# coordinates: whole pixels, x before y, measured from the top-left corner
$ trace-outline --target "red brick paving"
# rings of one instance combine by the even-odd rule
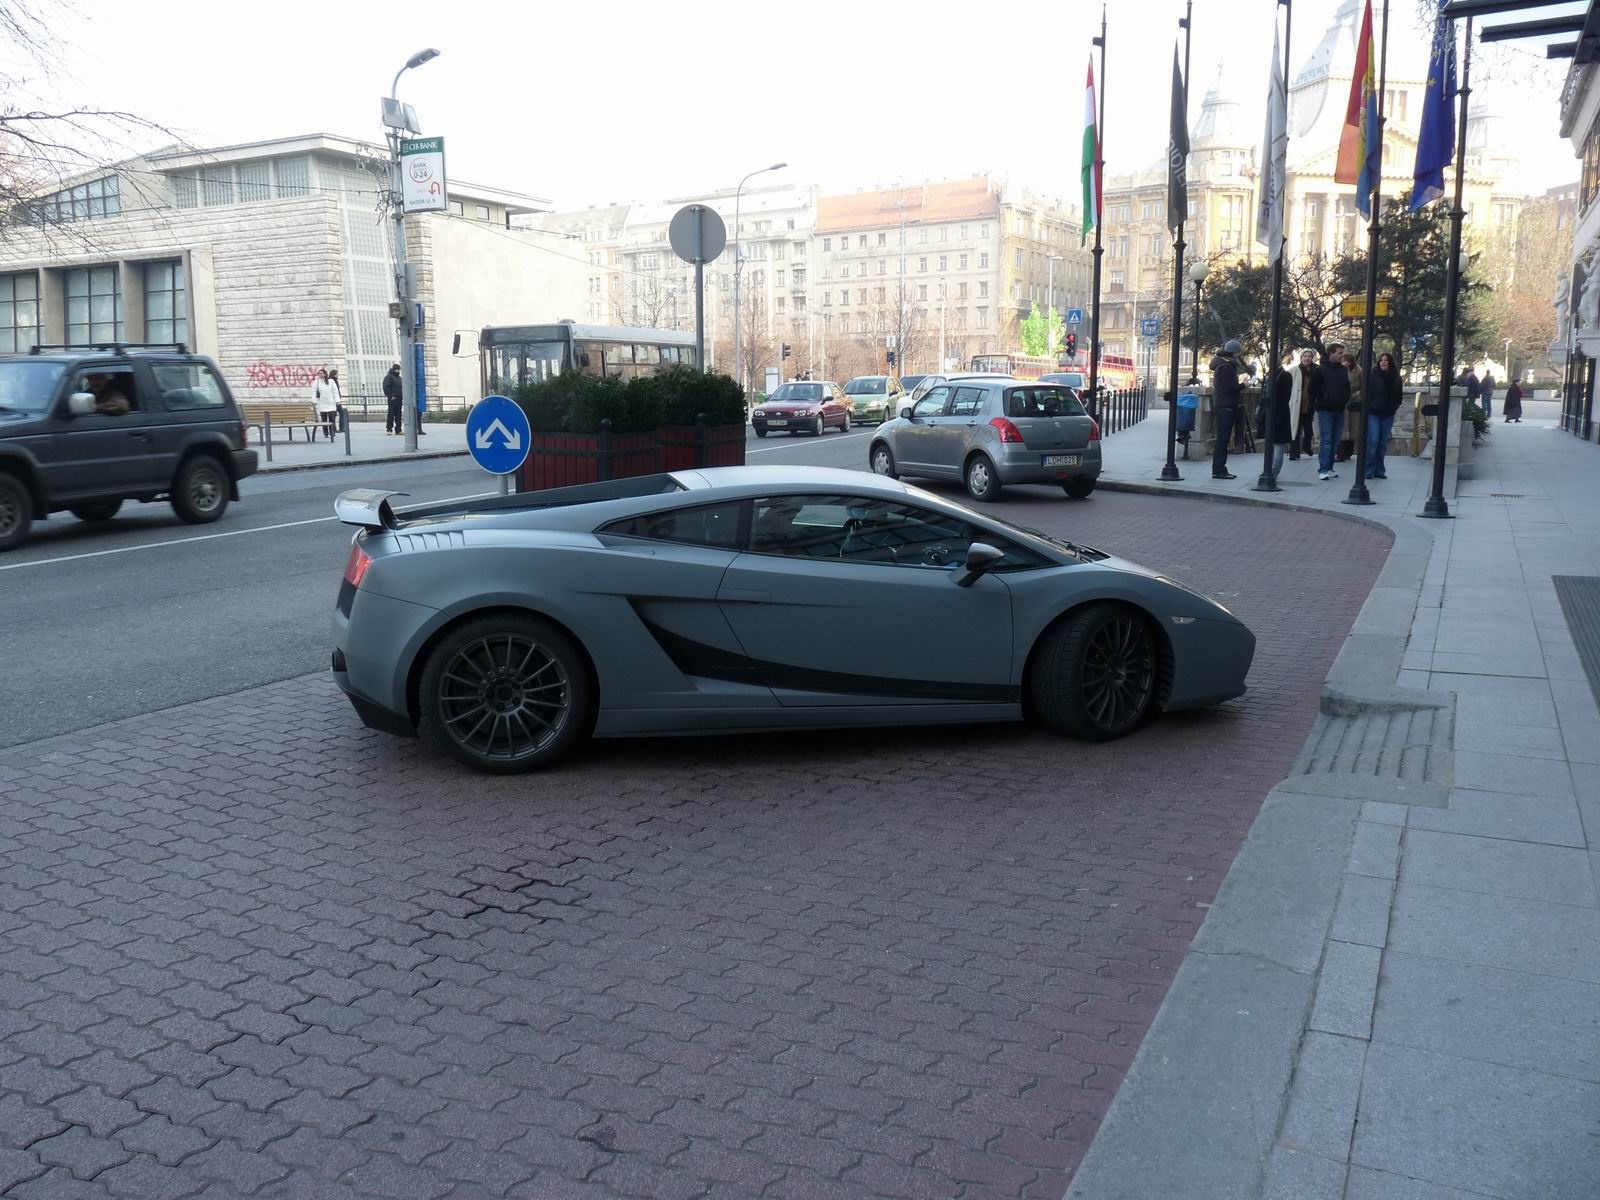
[[[1314,715],[1318,689],[1387,553],[1387,534],[1331,517],[1114,493],[1080,504],[1015,496],[1001,512],[1153,565],[1227,603],[1260,639],[1249,695],[1216,711],[1165,718],[1118,745],[1082,746],[1025,727],[599,743],[556,772],[516,780],[475,777],[419,745],[364,731],[326,677],[300,679],[0,752],[0,1195],[42,1195],[335,1195],[1060,1197],[1267,791],[1286,774]]]

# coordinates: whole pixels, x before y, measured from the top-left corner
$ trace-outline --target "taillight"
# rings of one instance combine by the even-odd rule
[[[1003,443],[1023,444],[1025,440],[1019,430],[1012,421],[1004,417],[994,417],[989,424],[998,430],[999,440]]]
[[[359,587],[371,562],[371,558],[358,543],[353,546],[344,571],[344,580],[353,587]]]
[[[1089,442],[1096,442],[1101,440],[1101,432],[1097,421],[1091,418],[1091,427],[1089,437]]]
[[[240,423],[241,441],[241,447],[248,447],[248,425],[246,421],[241,419]]]

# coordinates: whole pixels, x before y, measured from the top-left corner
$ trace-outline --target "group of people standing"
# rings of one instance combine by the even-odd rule
[[[1496,383],[1491,372],[1486,372],[1480,381],[1474,368],[1468,366],[1457,378],[1454,385],[1464,388],[1467,400],[1477,402],[1483,409],[1486,417],[1493,417],[1492,405]],[[1505,423],[1521,423],[1523,394],[1520,384],[1514,378],[1503,400],[1502,411]]]
[[[340,415],[343,405],[337,369],[322,368],[318,372],[313,387],[313,402],[316,408],[321,430],[331,443],[340,424]],[[403,388],[400,364],[394,364],[382,380],[382,388],[386,401],[386,433],[392,435],[403,434]],[[421,435],[427,432],[419,427],[417,433]]]

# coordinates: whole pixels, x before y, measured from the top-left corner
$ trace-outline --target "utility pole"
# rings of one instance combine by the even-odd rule
[[[402,412],[405,452],[415,452],[418,447],[418,419],[415,362],[416,305],[414,269],[408,265],[405,242],[404,205],[400,155],[402,130],[419,133],[409,108],[402,110],[397,99],[398,82],[405,71],[424,64],[438,56],[439,50],[428,48],[413,54],[394,76],[384,115],[390,155],[394,249],[395,292],[398,302],[400,334],[400,361],[403,397]]]

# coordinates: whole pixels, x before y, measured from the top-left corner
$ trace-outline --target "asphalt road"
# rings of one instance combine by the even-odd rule
[[[64,513],[38,524],[27,546],[0,559],[0,747],[315,672],[328,663],[328,619],[351,533],[332,516],[333,499],[351,487],[405,490],[418,503],[494,492],[494,481],[464,458],[259,475],[243,482],[241,501],[213,526],[184,526],[166,504],[130,505],[109,526],[88,525]],[[749,461],[864,467],[868,430],[855,430],[846,435],[750,437]]]

